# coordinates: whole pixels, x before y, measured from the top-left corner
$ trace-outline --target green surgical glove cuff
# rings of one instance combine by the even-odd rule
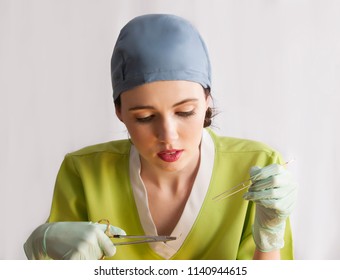
[[[49,223],[45,223],[47,224],[43,224],[35,229],[27,240],[24,245],[24,249],[26,256],[29,260],[48,260],[52,259],[47,255],[45,248],[46,248],[45,238],[45,234],[50,226],[51,224]]]
[[[268,252],[276,250],[278,250],[284,247],[284,243],[285,227],[286,223],[284,222],[275,227],[269,228],[264,228],[260,226],[258,221],[256,218],[253,227],[253,236],[256,247],[259,251],[264,252]]]

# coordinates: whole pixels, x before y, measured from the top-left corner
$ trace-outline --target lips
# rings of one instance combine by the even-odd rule
[[[160,159],[166,162],[173,162],[177,161],[180,157],[183,151],[184,150],[177,150],[173,149],[171,150],[167,150],[160,152],[157,154]]]

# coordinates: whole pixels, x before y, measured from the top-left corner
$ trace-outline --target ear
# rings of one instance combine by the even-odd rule
[[[207,103],[207,108],[210,107],[214,106],[213,105],[212,102],[213,104],[211,95],[209,95],[209,97],[208,95],[206,99]]]
[[[120,121],[124,123],[122,118],[121,107],[117,105],[115,105],[115,112],[117,117]]]
[[[206,102],[206,109],[210,108],[208,107],[213,107],[212,105],[213,101],[210,93],[206,88],[205,94]]]

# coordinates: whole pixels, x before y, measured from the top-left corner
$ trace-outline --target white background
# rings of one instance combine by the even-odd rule
[[[0,247],[0,259],[25,259],[22,245],[34,228],[45,221],[49,212],[56,173],[66,153],[88,145],[125,137],[127,132],[116,119],[111,95],[110,72],[110,59],[115,41],[122,26],[133,17],[147,13],[173,13],[189,19],[200,31],[209,49],[213,71],[213,94],[219,114],[215,121],[215,131],[220,134],[257,140],[267,143],[281,152],[286,160],[296,158],[289,168],[300,183],[298,204],[292,216],[296,259],[340,259],[340,218],[339,151],[340,133],[339,125],[340,89],[340,1],[317,0],[195,0],[144,0],[98,0],[0,0]]]

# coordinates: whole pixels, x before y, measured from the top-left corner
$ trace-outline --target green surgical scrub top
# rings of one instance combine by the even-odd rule
[[[255,247],[252,235],[252,228],[255,212],[255,205],[251,202],[245,200],[241,197],[246,190],[240,192],[227,199],[217,202],[211,198],[249,178],[249,170],[251,166],[258,166],[262,167],[274,163],[283,164],[280,154],[265,144],[249,140],[218,136],[212,130],[207,129],[213,140],[215,152],[212,175],[206,195],[193,225],[182,245],[170,259],[176,260],[223,259],[230,260],[241,259],[245,260],[253,258]],[[109,220],[112,225],[122,228],[129,234],[145,235],[139,216],[134,197],[129,175],[129,164],[131,144],[128,140],[117,140],[84,148],[66,155],[57,176],[49,219],[48,222],[67,221],[98,221],[104,218]],[[116,253],[111,259],[157,260],[165,259],[159,255],[147,244],[119,246]],[[288,218],[286,225],[285,244],[281,251],[281,259],[293,259],[293,248],[291,228]]]

